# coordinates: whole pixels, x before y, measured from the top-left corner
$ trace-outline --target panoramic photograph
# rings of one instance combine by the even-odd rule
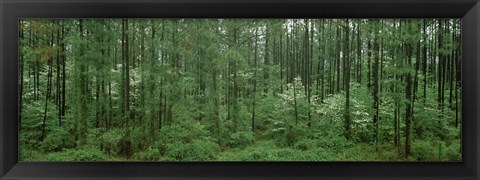
[[[354,161],[461,161],[462,102],[461,59],[461,19],[19,19],[19,74],[18,78],[19,106],[19,161],[29,162],[36,161],[154,161],[158,162],[221,161]]]

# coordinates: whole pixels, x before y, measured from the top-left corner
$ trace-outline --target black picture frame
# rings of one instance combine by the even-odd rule
[[[440,179],[480,179],[480,140],[479,136],[480,68],[480,3],[476,0],[296,0],[134,0],[0,0],[0,145],[0,179],[151,179]],[[150,162],[64,162],[18,162],[18,34],[19,18],[173,18],[179,18],[462,18],[462,158],[462,162]]]

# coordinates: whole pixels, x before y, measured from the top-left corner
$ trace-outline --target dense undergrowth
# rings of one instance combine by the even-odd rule
[[[451,121],[454,112],[446,110],[443,119],[437,119],[437,111],[435,101],[418,102],[425,104],[415,109],[414,132],[412,147],[412,156],[404,157],[404,140],[403,135],[399,145],[395,146],[393,140],[392,118],[388,112],[393,111],[392,101],[386,98],[382,102],[380,132],[380,141],[376,146],[373,142],[372,126],[369,102],[370,97],[364,95],[368,90],[364,87],[354,85],[352,96],[353,108],[353,140],[346,140],[343,135],[342,106],[343,94],[330,95],[322,103],[318,101],[312,105],[311,109],[313,113],[311,126],[308,127],[307,117],[308,107],[306,103],[302,103],[302,96],[299,97],[300,121],[295,125],[289,91],[279,94],[268,94],[266,98],[259,101],[259,107],[255,133],[249,128],[250,114],[245,107],[240,107],[238,113],[245,120],[240,122],[235,133],[230,132],[233,128],[233,122],[222,118],[222,126],[219,139],[215,134],[214,125],[207,120],[200,121],[195,119],[198,113],[213,113],[214,109],[208,108],[203,111],[189,111],[185,108],[180,108],[176,110],[174,122],[161,128],[153,137],[146,137],[145,129],[137,128],[131,131],[130,144],[132,153],[126,155],[122,152],[125,133],[125,129],[121,128],[109,129],[102,128],[88,129],[88,141],[86,145],[77,147],[74,138],[71,134],[73,125],[68,123],[71,117],[65,121],[67,124],[57,128],[53,117],[48,122],[48,133],[43,142],[39,141],[40,125],[33,120],[36,113],[34,106],[26,108],[26,119],[32,120],[23,122],[23,128],[30,131],[23,131],[20,135],[20,153],[23,161],[180,161],[334,161],[457,161],[461,159],[460,146],[460,128],[454,128]]]

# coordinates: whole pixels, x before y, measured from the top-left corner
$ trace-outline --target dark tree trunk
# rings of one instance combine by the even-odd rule
[[[438,109],[443,112],[443,99],[442,101],[443,95],[443,88],[442,84],[443,80],[443,73],[442,75],[443,70],[443,66],[444,56],[441,50],[443,49],[443,29],[442,31],[443,24],[443,20],[439,20],[438,31],[437,30],[438,38],[438,54],[439,58],[437,74],[438,82],[437,88],[438,102]],[[443,115],[439,114],[440,117],[443,117],[441,116]]]
[[[379,21],[375,20],[374,27],[375,30],[374,35],[373,50],[375,54],[374,54],[373,75],[373,88],[374,105],[373,103],[374,112],[373,121],[374,125],[375,145],[377,151],[378,149],[378,134],[379,106],[379,83],[378,85],[379,77],[379,53],[378,32],[378,22]]]
[[[19,100],[19,112],[18,119],[19,117],[18,127],[18,131],[20,132],[22,128],[22,117],[23,103],[23,99],[24,79],[24,53],[19,52],[19,60],[20,66],[19,70],[20,82],[20,88],[18,96]],[[25,42],[21,41],[24,40],[24,31],[23,20],[20,20],[20,48],[18,49],[22,49],[22,47],[26,46]]]
[[[336,61],[337,72],[336,87],[336,91],[337,93],[340,92],[340,60],[341,60],[340,56],[341,42],[339,41],[337,41],[337,54],[336,58],[337,62]],[[341,38],[341,31],[339,27],[338,26],[336,30],[337,34],[337,38]]]
[[[350,63],[349,50],[350,52],[349,45],[349,21],[347,18],[345,28],[345,38],[344,42],[345,54],[344,62],[346,63],[346,70],[343,71],[347,74],[345,74],[345,83],[346,95],[345,112],[344,116],[345,120],[345,132],[346,132],[345,136],[347,140],[351,140],[351,133],[350,104]]]
[[[61,90],[60,85],[61,87],[60,78],[60,68],[61,64],[60,59],[61,61],[62,55],[60,55],[65,53],[60,50],[62,49],[57,49],[56,64],[56,97],[55,95],[56,100],[57,101],[55,101],[58,108],[58,123],[60,127],[62,124],[62,114],[61,112],[62,98],[60,90]],[[57,27],[57,39],[56,44],[62,46],[60,45],[61,29]],[[58,21],[57,24],[58,27],[60,25],[60,21]],[[62,42],[63,44],[63,39]]]
[[[362,46],[362,42],[360,37],[361,35],[360,26],[361,20],[358,20],[357,23],[357,57],[358,58],[357,63],[357,74],[356,72],[357,77],[357,81],[360,85],[362,81],[362,56],[361,52]]]
[[[254,56],[254,66],[253,71],[254,69],[253,84],[253,94],[252,111],[251,124],[251,128],[252,132],[255,132],[255,116],[256,94],[257,82],[256,84],[257,72],[257,50],[258,38],[257,29],[255,29],[255,39]]]
[[[411,129],[412,103],[410,102],[412,99],[412,94],[411,89],[412,91],[411,73],[408,71],[405,75],[406,82],[405,97],[407,100],[405,111],[405,134],[406,138],[405,141],[405,156],[407,157],[410,155],[411,151]],[[413,48],[410,42],[406,42],[407,60],[407,67],[410,68],[411,66],[411,62],[413,50]],[[410,29],[411,31],[411,27],[407,27]]]
[[[422,51],[423,57],[422,55],[423,63],[423,77],[424,75],[423,84],[423,99],[425,103],[427,97],[426,93],[427,85],[427,41],[426,36],[427,38],[426,27],[426,21],[424,18],[423,23],[423,46]]]
[[[52,64],[53,59],[52,57],[48,57],[47,61],[48,65],[47,84],[46,88],[47,88],[45,96],[45,101],[44,114],[42,128],[41,141],[43,141],[46,135],[46,124],[48,109],[48,101],[50,97],[52,84]],[[53,47],[54,35],[54,33],[52,29],[51,36],[50,46]]]
[[[65,107],[66,101],[66,78],[67,80],[66,71],[66,46],[64,40],[65,42],[65,22],[66,21],[62,20],[62,25],[61,38],[62,36],[61,45],[61,49],[62,55],[61,53],[62,65],[62,83],[61,106],[61,115],[63,119],[65,117],[66,109],[66,105]],[[61,125],[61,120],[60,123]]]

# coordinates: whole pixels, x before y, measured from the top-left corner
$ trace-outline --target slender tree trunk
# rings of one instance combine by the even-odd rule
[[[372,68],[371,63],[371,57],[372,53],[371,44],[370,38],[367,43],[367,65],[368,69],[367,76],[367,86],[368,90],[371,90],[372,83],[371,82],[371,73],[372,75],[371,68]]]
[[[449,101],[450,109],[453,110],[453,95],[454,73],[454,67],[456,52],[456,48],[452,48],[451,53],[449,60],[449,62],[450,62],[448,66],[450,71],[449,72]],[[455,37],[456,33],[456,25],[454,19],[453,22],[453,29],[451,37],[452,43],[456,43]]]
[[[417,97],[418,87],[418,74],[420,61],[421,57],[420,55],[420,51],[421,45],[420,47],[420,42],[416,42],[416,46],[415,50],[416,52],[415,69],[414,82],[413,92],[413,96],[411,100],[411,110],[410,121],[413,122],[415,121],[415,114],[414,116],[415,110],[414,112],[415,102]],[[418,24],[418,32],[417,30],[413,31],[416,33],[420,33],[420,24]],[[410,59],[409,62],[410,63],[411,63]],[[411,67],[410,64],[409,67]]]
[[[340,92],[340,62],[341,58],[340,56],[341,42],[339,41],[337,41],[337,55],[336,59],[337,61],[336,63],[337,69],[336,90],[337,93]],[[341,38],[341,32],[339,27],[338,26],[336,30],[337,32],[337,38]]]
[[[405,137],[406,135],[405,144],[405,156],[407,157],[410,155],[411,151],[411,127],[412,103],[410,102],[412,99],[412,94],[411,89],[412,91],[411,73],[409,72],[408,71],[405,75],[406,82],[405,97],[409,102],[406,103],[405,114],[405,125],[406,123],[405,130]],[[406,46],[407,56],[407,68],[411,68],[411,64],[412,54],[413,48],[410,42],[407,42]],[[408,33],[412,30],[411,25],[409,25],[408,29],[409,29]]]
[[[60,59],[62,58],[62,54],[65,52],[62,52],[60,48],[58,50],[57,48],[56,65],[56,104],[58,108],[58,123],[60,127],[62,124],[62,111],[61,113],[62,98],[60,90],[61,90],[60,85],[61,87],[60,78],[60,68],[61,64]],[[58,20],[57,23],[57,40],[56,44],[62,46],[60,45],[60,41],[61,33],[60,35],[61,29],[59,28],[60,24],[60,20]]]
[[[374,110],[374,114],[373,119],[375,135],[375,142],[376,152],[378,149],[378,127],[379,121],[378,123],[379,115],[379,85],[378,83],[379,79],[379,53],[378,32],[378,22],[376,19],[374,22],[374,30],[375,28],[374,36],[373,49],[375,54],[374,54],[373,75],[373,84],[374,82],[373,88],[374,106],[373,104]]]
[[[267,94],[268,90],[268,83],[269,69],[268,71],[269,65],[269,61],[270,55],[269,57],[270,51],[269,53],[270,46],[269,48],[270,31],[270,26],[267,22],[266,28],[265,43],[264,59],[263,72],[263,91],[265,95]],[[236,35],[235,37],[235,42],[237,41],[236,39],[238,39]],[[234,79],[234,84],[236,84],[236,79]],[[234,78],[236,74],[235,72],[234,76]]]
[[[344,62],[346,63],[346,70],[343,72],[346,72],[345,77],[346,100],[345,107],[345,112],[344,116],[345,120],[345,132],[346,132],[345,136],[347,140],[351,140],[351,133],[350,104],[350,63],[349,50],[350,52],[349,45],[349,21],[347,18],[345,28],[345,38],[344,42],[345,44],[344,46],[345,50],[344,54],[345,54]]]
[[[62,71],[62,85],[61,104],[61,115],[63,119],[65,117],[66,109],[66,105],[65,107],[66,101],[66,78],[67,80],[66,71],[66,54],[65,35],[65,20],[62,20],[62,24],[61,37],[62,37],[61,42],[61,47]],[[60,126],[62,121],[60,119]]]
[[[80,121],[78,125],[77,124],[78,131],[77,136],[79,139],[79,145],[85,145],[87,141],[87,117],[88,113],[87,108],[87,96],[88,98],[87,89],[87,83],[86,70],[88,69],[85,64],[86,64],[85,59],[83,59],[83,62],[77,62],[79,65],[79,83],[80,97],[78,97],[78,102],[80,107],[78,110]],[[82,39],[85,39],[84,28],[82,19],[80,19],[79,26],[80,35]],[[84,47],[80,45],[80,50],[79,55],[81,56],[85,56],[84,53]]]
[[[459,47],[456,48],[455,63],[455,72],[456,70],[455,77],[455,127],[458,128],[460,122],[459,121],[459,115],[458,96],[459,92],[458,91],[458,87],[461,87],[461,70],[460,72],[461,64],[461,58],[459,58],[461,53],[461,48]],[[461,34],[457,34],[457,36],[455,40],[455,42],[459,43],[461,40]]]
[[[357,81],[360,85],[362,81],[362,53],[361,55],[362,44],[361,37],[360,39],[361,33],[360,28],[361,20],[358,20],[357,23],[357,59],[358,57],[357,64],[358,68],[357,77]]]
[[[125,113],[124,117],[125,123],[125,128],[128,134],[130,127],[129,128],[130,110],[130,73],[129,68],[130,70],[129,59],[129,51],[128,24],[128,20],[124,18],[123,23],[124,28],[123,31],[124,40],[123,59],[124,63],[125,61],[124,68],[123,66],[125,73],[124,84],[125,92],[124,113]]]
[[[423,23],[423,49],[422,47],[423,55],[423,75],[424,76],[423,83],[423,98],[425,104],[427,96],[427,94],[426,96],[427,82],[427,41],[426,36],[427,38],[426,27],[426,21],[424,18]]]
[[[311,127],[311,65],[310,65],[312,60],[311,56],[312,46],[313,36],[310,35],[311,34],[313,35],[313,32],[309,32],[312,27],[313,22],[307,20],[305,26],[305,39],[306,59],[306,83],[306,89],[308,109],[308,116],[307,114],[308,120],[308,127]],[[309,27],[309,22],[310,24],[310,30]]]
[[[46,88],[47,88],[45,96],[45,104],[43,121],[42,128],[41,141],[43,141],[45,137],[46,133],[46,124],[48,109],[48,101],[50,97],[52,84],[52,66],[53,57],[48,57],[47,61],[48,65],[47,84]],[[53,47],[54,39],[54,33],[52,29],[51,33],[51,37],[50,46]],[[53,26],[53,23],[52,24]]]
[[[438,73],[437,77],[438,79],[437,91],[438,99],[438,108],[442,113],[443,111],[443,103],[442,97],[443,89],[442,85],[443,79],[442,80],[443,74],[442,75],[443,70],[443,66],[444,56],[441,50],[443,49],[443,29],[442,31],[443,24],[443,20],[439,20],[438,31],[437,30],[438,38],[438,50],[439,48],[438,54],[439,58],[437,74]],[[439,113],[440,118],[438,119],[442,119],[442,115],[440,114]]]
[[[19,117],[18,127],[18,131],[21,132],[22,126],[23,99],[24,79],[24,53],[20,52],[19,55],[20,67],[19,71],[20,75],[20,88],[18,96],[19,100],[19,112],[18,119]],[[22,20],[20,20],[20,48],[18,49],[21,49],[26,46],[24,40],[25,40],[24,33],[24,28],[25,28],[23,24],[25,22]]]
[[[154,43],[156,36],[156,29],[154,24],[152,20],[151,23],[151,41],[152,41],[150,45],[151,51],[151,58],[149,61],[149,65],[148,70],[149,68],[149,73],[153,73],[152,70],[154,70],[155,65],[154,63],[157,59],[155,41]],[[153,104],[152,100],[148,100],[149,102],[149,110],[151,115],[150,119],[147,119],[150,121],[149,130],[150,140],[152,140],[155,135],[156,129],[158,128],[159,124],[155,123],[156,121],[155,114],[154,116]],[[155,83],[151,81],[156,81],[156,78],[150,79],[149,77],[149,84],[148,95],[154,96]],[[158,119],[160,119],[160,114],[156,114],[158,115]],[[154,97],[149,97],[147,96],[148,99],[152,98]],[[160,108],[158,109],[161,109],[161,105]]]
[[[254,56],[254,66],[253,71],[254,69],[253,84],[253,92],[252,113],[251,124],[251,128],[252,132],[255,132],[255,115],[256,95],[256,91],[257,83],[256,85],[257,71],[257,52],[258,38],[257,29],[255,29],[255,39]]]
[[[98,128],[99,128],[100,124],[100,92],[100,83],[98,79],[99,79],[98,74],[95,80],[96,87],[95,88],[95,107],[96,105],[95,112],[95,127]],[[97,74],[99,70],[99,66],[97,66]]]

